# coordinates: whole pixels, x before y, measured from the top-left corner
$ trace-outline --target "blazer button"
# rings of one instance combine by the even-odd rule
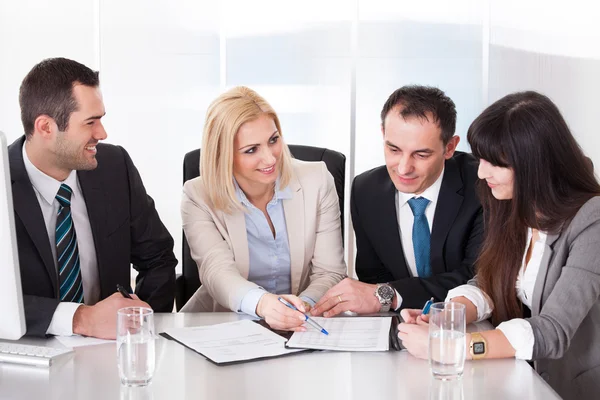
[[[541,372],[541,377],[546,381],[548,382],[550,378],[549,374],[547,372],[543,372],[542,374]]]

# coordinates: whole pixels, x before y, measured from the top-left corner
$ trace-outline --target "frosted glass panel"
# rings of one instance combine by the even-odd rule
[[[100,7],[101,35],[101,83],[107,112],[105,124],[108,135],[108,141],[122,145],[127,149],[141,174],[148,192],[154,199],[160,216],[175,240],[175,254],[180,259],[181,239],[180,203],[182,186],[182,166],[185,153],[200,147],[206,107],[219,94],[219,11],[206,2],[171,1],[129,1],[103,0]]]
[[[23,78],[32,67],[43,59],[53,57],[64,57],[71,58],[90,66],[94,66],[96,62],[94,8],[92,0],[58,0],[49,2],[36,0],[22,0],[18,1],[0,1],[0,130],[4,130],[9,144],[24,133],[20,119],[20,112],[18,102],[18,91]]]
[[[563,114],[576,138],[588,156],[592,158],[597,171],[600,164],[600,140],[597,135],[598,95],[600,91],[600,47],[596,46],[600,38],[600,27],[597,23],[597,8],[589,2],[576,1],[562,4],[534,1],[528,2],[524,8],[522,2],[493,0],[491,6],[489,68],[489,99],[490,103],[511,92],[526,90],[536,90],[549,96],[557,105]],[[565,17],[577,9],[577,18]],[[562,21],[558,25],[555,21]]]
[[[409,84],[437,86],[453,99],[457,107],[457,134],[461,137],[460,150],[468,150],[466,131],[470,123],[484,106],[483,92],[483,45],[484,3],[472,1],[447,2],[441,1],[413,2],[381,1],[359,1],[357,81],[356,134],[356,174],[383,164],[383,146],[380,128],[380,111],[388,96],[397,88]]]
[[[226,86],[246,85],[256,90],[270,102],[280,116],[286,142],[331,148],[348,155],[350,146],[350,93],[352,60],[351,47],[351,31],[354,3],[343,1],[320,2],[312,0],[290,8],[288,3],[261,0],[257,2],[228,1],[226,6],[239,12],[222,14],[226,39],[227,57]],[[251,24],[239,20],[240,12],[246,13]]]

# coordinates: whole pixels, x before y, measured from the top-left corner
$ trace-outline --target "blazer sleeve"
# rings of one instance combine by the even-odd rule
[[[23,299],[26,322],[26,336],[43,337],[47,337],[46,333],[51,322],[55,311],[60,302],[58,299],[31,295],[23,295]]]
[[[385,267],[374,249],[370,239],[363,227],[357,204],[360,190],[358,185],[356,177],[352,185],[350,202],[351,216],[356,242],[356,254],[355,271],[360,281],[373,284],[377,283],[388,282],[392,280],[393,276],[389,270]]]
[[[319,300],[325,292],[346,277],[346,265],[344,261],[344,256],[341,232],[341,225],[339,203],[333,177],[322,163],[321,174],[321,188],[319,192],[319,199],[316,221],[315,244],[309,272],[309,286],[300,294],[310,298],[315,301]]]
[[[589,212],[584,215],[577,215],[572,224],[577,224],[581,228],[571,232],[573,238],[569,246],[569,253],[564,266],[560,265],[554,266],[561,268],[560,276],[540,311],[539,315],[526,319],[532,326],[535,340],[532,359],[557,359],[562,357],[569,347],[572,339],[581,324],[600,297],[600,231],[600,208],[596,207],[593,212]]]
[[[241,275],[236,265],[233,251],[217,227],[212,211],[195,188],[197,180],[190,180],[184,186],[181,207],[181,212],[183,229],[189,245],[192,259],[196,262],[202,287],[206,288],[211,297],[221,305],[236,312],[244,296],[249,290],[260,287],[254,283],[249,281]]]
[[[465,244],[465,255],[460,265],[448,272],[434,275],[428,278],[407,278],[389,283],[399,292],[403,299],[401,308],[422,308],[424,303],[433,296],[435,301],[441,302],[444,301],[449,290],[461,285],[473,278],[474,274],[474,265],[480,250],[483,238],[483,214],[480,207],[471,226],[471,232]]]
[[[159,217],[152,198],[147,194],[139,173],[125,149],[121,148],[124,156],[129,183],[130,193],[130,230],[131,250],[130,261],[138,272],[135,291],[141,300],[145,301],[157,312],[172,312],[175,292],[175,269],[177,262],[173,252],[174,241]]]

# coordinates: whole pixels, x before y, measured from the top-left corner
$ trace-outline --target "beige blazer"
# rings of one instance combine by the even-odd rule
[[[291,294],[307,296],[316,301],[329,289],[346,276],[346,267],[343,257],[339,203],[333,179],[323,162],[307,162],[293,160],[294,176],[289,185],[293,197],[283,201],[290,250],[291,268]],[[197,264],[202,285],[180,311],[185,312],[216,311],[237,311],[244,295],[251,289],[258,287],[255,283],[248,281],[249,263],[249,254],[244,211],[238,211],[228,214],[214,209],[207,195],[202,176],[188,181],[184,185],[181,209],[183,228],[190,247],[191,256]]]

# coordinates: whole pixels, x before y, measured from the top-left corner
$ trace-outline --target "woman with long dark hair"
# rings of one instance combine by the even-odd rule
[[[535,361],[535,368],[562,397],[582,399],[599,396],[600,383],[600,188],[589,159],[584,155],[555,104],[544,95],[529,91],[507,95],[488,107],[470,126],[467,137],[473,153],[479,161],[480,195],[484,211],[485,233],[483,248],[476,264],[476,278],[467,284],[450,291],[446,300],[466,305],[467,323],[491,318],[496,330],[466,335],[467,359],[512,357]],[[427,318],[420,316],[419,310],[403,310],[404,323],[399,326],[400,338],[411,353],[422,358],[427,357]]]

